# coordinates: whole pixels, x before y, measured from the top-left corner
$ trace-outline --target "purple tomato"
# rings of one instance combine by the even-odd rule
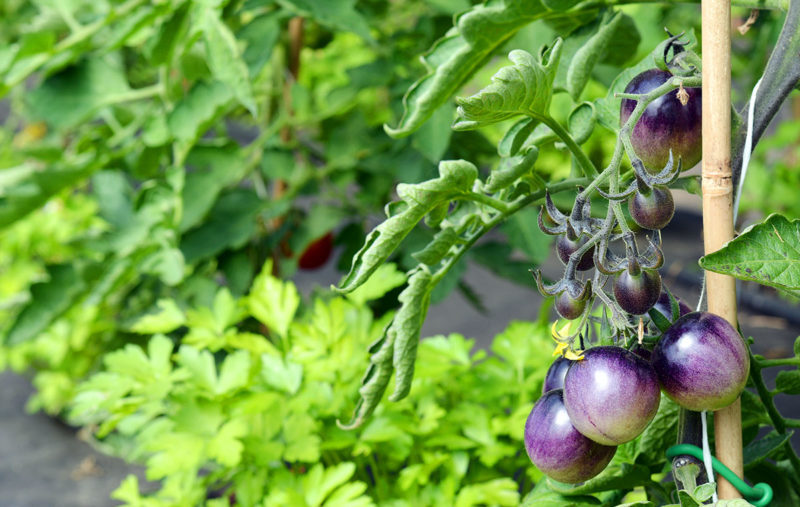
[[[744,389],[748,376],[750,363],[747,345],[734,327],[723,318],[707,312],[692,312],[678,319],[663,335],[653,350],[652,363],[665,394],[684,408],[696,411],[713,411],[726,407],[735,401]]]
[[[545,393],[554,389],[564,389],[564,379],[567,371],[571,364],[571,361],[560,355],[551,365],[548,370],[545,378],[542,392]]]
[[[667,320],[672,321],[672,311],[669,296],[666,291],[662,291],[658,299],[653,307],[655,309],[664,316]],[[693,311],[685,302],[678,298],[675,298],[679,307],[679,318]]]
[[[565,377],[564,401],[567,412],[575,428],[590,439],[605,445],[619,445],[634,439],[643,431],[656,414],[660,399],[660,391],[656,373],[647,361],[624,348],[613,346],[598,346],[585,351],[582,360],[573,362]]]
[[[616,447],[599,444],[589,439],[576,430],[572,424],[564,406],[562,390],[558,389],[547,392],[536,402],[526,421],[524,434],[525,448],[532,462],[546,475],[558,481],[566,483],[577,483],[585,481],[599,474],[610,462],[616,451]]]
[[[586,243],[587,239],[584,236],[573,241],[565,235],[559,236],[556,242],[556,249],[559,257],[565,265],[568,263],[571,255]],[[585,271],[594,267],[593,255],[594,253],[594,246],[591,246],[584,254],[578,262],[576,268],[580,271]]]
[[[647,192],[636,191],[630,198],[628,202],[628,208],[632,218],[641,228],[652,230],[660,230],[668,225],[674,214],[675,206],[671,191],[667,187],[655,186]]]
[[[652,308],[658,299],[661,291],[661,278],[657,270],[642,268],[638,274],[633,274],[628,268],[619,273],[613,283],[613,291],[616,301],[625,312],[635,315],[642,315]]]
[[[647,106],[632,132],[631,139],[634,150],[649,172],[657,173],[667,164],[671,148],[674,159],[681,158],[683,169],[691,169],[702,157],[702,99],[701,88],[685,88],[689,100],[684,106],[678,98],[678,90],[674,90],[653,101]],[[668,81],[672,76],[669,72],[658,69],[650,69],[635,76],[625,89],[625,93],[642,94],[649,92]],[[622,99],[620,118],[621,125],[625,123],[636,106],[637,102],[631,99]]]

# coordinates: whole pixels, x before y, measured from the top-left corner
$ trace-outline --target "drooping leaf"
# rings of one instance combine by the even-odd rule
[[[566,75],[565,82],[567,92],[572,96],[574,100],[578,100],[590,77],[595,64],[599,63],[605,55],[608,46],[614,37],[624,36],[618,33],[618,29],[626,15],[620,12],[606,14],[600,22],[596,32],[586,41],[580,47],[574,54],[569,64]],[[625,40],[634,42],[630,53],[635,53],[636,45],[638,45],[638,34],[633,27],[634,32],[624,34]]]
[[[596,114],[594,105],[590,102],[583,102],[575,107],[570,114],[567,122],[569,131],[577,144],[582,144],[588,140],[594,128],[596,121]]]
[[[446,227],[437,233],[432,241],[426,245],[424,249],[413,253],[412,256],[418,261],[429,266],[432,266],[438,263],[446,256],[450,249],[457,242],[458,236],[453,227]]]
[[[762,222],[750,226],[737,237],[729,242],[722,249],[700,258],[700,265],[703,269],[732,276],[739,279],[752,281],[785,290],[800,290],[800,220],[789,221],[786,217],[773,213]]]
[[[510,157],[516,155],[530,135],[539,123],[536,119],[527,117],[517,121],[504,135],[504,136],[498,144],[498,154],[502,157]]]
[[[429,73],[413,84],[404,97],[404,114],[396,127],[385,126],[386,132],[395,137],[404,137],[417,129],[471,77],[474,73],[498,47],[512,36],[523,26],[546,15],[546,11],[541,3],[524,0],[504,0],[476,5],[473,9],[457,17],[454,28],[435,44],[423,59]]]
[[[559,62],[562,43],[559,38],[552,47],[548,48],[536,57],[522,50],[514,50],[508,55],[514,65],[501,68],[492,78],[491,84],[473,96],[457,99],[458,106],[458,117],[452,128],[459,130],[472,129],[502,121],[522,114],[533,113],[547,116],[553,91],[552,85]]]
[[[389,256],[421,219],[439,205],[445,204],[470,190],[474,181],[477,177],[477,167],[466,161],[444,161],[439,164],[440,177],[413,185],[401,184],[397,185],[397,192],[402,201],[399,206],[400,211],[395,213],[369,233],[363,246],[353,259],[351,268],[336,290],[345,293],[350,292],[365,282],[371,275]]]
[[[368,301],[376,300],[391,290],[404,284],[407,278],[405,273],[401,272],[394,263],[386,263],[377,268],[367,281],[352,292],[346,294],[347,299],[359,305],[363,305]]]
[[[427,269],[422,268],[413,273],[409,279],[407,288],[399,295],[398,300],[402,305],[396,314],[387,332],[394,335],[393,360],[393,367],[396,373],[395,384],[395,389],[389,399],[393,401],[398,401],[407,396],[411,386],[422,324],[428,309],[431,289],[431,276]]]
[[[508,187],[520,178],[530,172],[533,168],[539,153],[538,148],[532,146],[523,152],[511,157],[502,158],[499,167],[492,171],[488,177],[484,188],[488,193],[493,193]]]
[[[275,13],[260,16],[255,18],[241,29],[237,34],[237,39],[243,41],[247,44],[243,53],[242,57],[248,68],[251,78],[256,76],[271,58],[273,50],[279,38],[281,30],[279,19],[279,15]]]

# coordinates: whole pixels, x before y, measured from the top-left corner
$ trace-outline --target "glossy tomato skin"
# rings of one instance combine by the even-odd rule
[[[649,362],[624,348],[613,346],[597,346],[585,351],[582,360],[573,362],[566,374],[564,382],[564,403],[571,422],[579,432],[596,442],[605,445],[619,445],[634,439],[645,429],[657,412],[660,399],[660,391],[657,376]]]
[[[747,345],[733,326],[724,319],[708,312],[692,312],[678,319],[663,335],[654,348],[651,361],[665,394],[684,408],[695,411],[713,411],[726,407],[735,401],[744,389],[748,376],[750,363]]]
[[[586,243],[587,239],[583,237],[573,240],[569,239],[566,235],[561,235],[556,242],[556,249],[559,257],[564,264],[567,264],[571,255]],[[576,269],[580,271],[585,271],[593,268],[594,266],[593,256],[594,252],[594,245],[580,258]]]
[[[572,424],[564,406],[562,389],[546,392],[535,404],[526,421],[524,433],[525,448],[530,459],[544,474],[558,481],[572,484],[585,481],[599,474],[610,462],[616,451],[616,447],[599,444],[589,439],[576,430]]]
[[[328,261],[331,256],[333,248],[333,234],[329,231],[328,233],[309,244],[298,259],[298,267],[302,269],[311,270],[320,268]]]
[[[668,225],[674,215],[675,207],[674,200],[671,192],[667,187],[655,186],[650,191],[645,194],[637,191],[629,198],[628,204],[628,208],[632,218],[641,228],[652,230],[658,230],[662,229]]]
[[[567,291],[563,291],[563,292],[555,296],[555,307],[559,315],[564,318],[570,320],[576,319],[582,315],[586,307],[586,300],[575,299],[571,297]]]
[[[674,90],[650,103],[633,129],[631,140],[634,150],[649,171],[655,173],[661,171],[668,161],[671,148],[675,162],[680,156],[683,170],[690,169],[700,161],[702,153],[702,130],[701,125],[702,97],[701,88],[685,88],[689,98],[687,104],[683,105],[678,99],[678,90]],[[625,93],[640,94],[646,93],[660,86],[673,76],[668,72],[658,69],[650,69],[635,76],[625,89]],[[622,99],[620,118],[621,126],[625,123],[636,106],[637,101],[629,99]]]
[[[543,394],[555,389],[564,389],[564,379],[571,364],[571,361],[560,355],[551,365],[547,371],[543,386]]]
[[[631,274],[629,270],[623,270],[615,279],[613,285],[613,290],[616,301],[625,312],[635,315],[641,315],[645,313],[654,306],[658,299],[661,291],[661,278],[659,274],[656,270],[644,268],[636,275]]]

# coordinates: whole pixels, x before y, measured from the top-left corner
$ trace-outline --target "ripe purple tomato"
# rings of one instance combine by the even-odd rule
[[[571,365],[571,361],[560,355],[551,365],[547,371],[543,386],[543,394],[554,389],[564,389],[564,379],[567,371]]]
[[[572,424],[564,406],[562,390],[558,389],[547,392],[536,402],[526,421],[524,435],[525,448],[532,462],[546,475],[558,481],[566,483],[577,483],[585,481],[599,474],[610,462],[616,451],[616,447],[602,445],[589,439],[576,430]]]
[[[573,253],[586,243],[587,240],[584,236],[573,241],[565,235],[563,235],[558,237],[556,244],[557,254],[564,264],[567,264],[572,253]],[[576,269],[580,271],[585,271],[594,267],[593,255],[594,251],[594,245],[580,258]]]
[[[653,350],[652,363],[665,394],[681,406],[694,411],[713,411],[726,407],[735,401],[744,389],[748,376],[750,363],[747,345],[734,327],[723,318],[707,312],[692,312],[678,319],[663,335]]]
[[[631,140],[634,150],[649,171],[655,173],[660,171],[667,164],[671,148],[675,161],[680,156],[683,169],[690,169],[700,161],[702,153],[701,120],[702,103],[701,88],[685,88],[689,98],[687,104],[683,105],[678,98],[678,90],[672,91],[650,103],[633,129]],[[658,69],[650,69],[635,76],[625,89],[625,93],[640,94],[646,93],[660,86],[673,76],[669,72]],[[620,118],[621,125],[625,123],[637,104],[636,100],[622,99]]]
[[[630,198],[628,202],[628,208],[632,218],[641,228],[652,230],[660,230],[668,225],[674,214],[675,206],[671,191],[667,187],[654,186],[649,192],[645,194],[637,190]]]
[[[612,346],[598,346],[585,351],[583,360],[573,362],[565,377],[564,402],[569,417],[576,429],[589,438],[604,445],[619,445],[634,439],[645,429],[658,410],[660,395],[658,380],[655,372],[647,361],[624,348]]]
[[[653,307],[655,309],[663,315],[667,320],[672,321],[672,313],[669,295],[663,290]],[[679,308],[679,318],[693,311],[685,302],[676,297]]]
[[[642,268],[639,274],[633,274],[627,269],[618,274],[613,283],[613,291],[616,301],[625,312],[635,315],[641,315],[647,312],[657,301],[661,291],[661,278],[658,272],[653,269]]]

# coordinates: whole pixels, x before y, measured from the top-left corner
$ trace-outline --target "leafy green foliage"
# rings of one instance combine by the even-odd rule
[[[351,394],[366,360],[362,347],[382,334],[392,314],[375,319],[368,308],[342,297],[321,297],[300,308],[288,328],[270,327],[268,333],[256,335],[244,330],[257,307],[259,321],[280,322],[287,314],[287,307],[273,304],[253,306],[247,302],[263,296],[265,288],[294,293],[294,285],[271,276],[268,262],[248,296],[238,300],[221,288],[212,307],[182,311],[187,330],[182,345],[163,333],[149,336],[146,347],[130,344],[105,356],[103,368],[79,386],[68,415],[73,423],[94,425],[96,438],[105,448],[145,463],[147,479],[161,482],[158,491],[143,495],[134,476],[127,478],[112,496],[128,505],[171,505],[178,499],[202,499],[209,489],[221,489],[247,505],[372,505],[377,502],[410,501],[416,505],[518,505],[520,488],[528,488],[530,464],[521,448],[522,428],[528,410],[540,391],[549,358],[537,352],[550,341],[545,325],[517,322],[493,341],[494,357],[475,350],[473,341],[457,335],[431,337],[419,343],[417,373],[411,384],[415,397],[379,408],[365,426],[350,433],[336,427],[336,420],[352,408]],[[218,331],[227,337],[225,346],[211,350],[192,336],[207,333],[201,312],[217,319]],[[161,313],[145,316],[134,328],[170,328],[176,321],[174,304],[163,302]],[[379,297],[397,282],[387,275],[385,284],[372,286],[371,297]]]
[[[704,256],[700,261],[701,267],[708,270],[733,276],[740,279],[755,281],[762,284],[790,291],[800,290],[800,237],[797,233],[800,229],[800,220],[791,221],[779,214],[773,214],[760,223],[752,225],[718,251]]]

